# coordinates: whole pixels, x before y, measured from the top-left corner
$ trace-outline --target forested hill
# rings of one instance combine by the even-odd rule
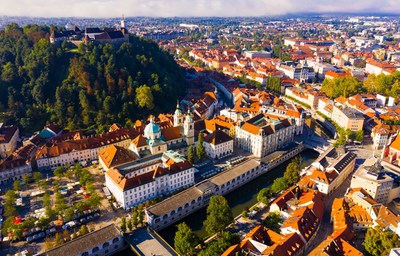
[[[21,28],[15,24],[7,25],[5,30],[0,32],[0,115],[1,121],[11,124],[17,124],[25,133],[41,129],[46,122],[56,123],[71,130],[91,128],[101,132],[103,128],[115,122],[128,126],[137,119],[142,118],[151,113],[155,114],[173,110],[177,99],[183,96],[185,88],[183,72],[175,62],[172,56],[160,49],[156,43],[135,37],[130,37],[130,43],[125,43],[120,46],[84,44],[75,49],[65,41],[60,47],[50,44],[48,39],[50,28],[33,25]]]

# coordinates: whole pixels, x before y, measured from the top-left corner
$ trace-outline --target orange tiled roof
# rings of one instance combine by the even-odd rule
[[[347,100],[345,97],[341,96],[337,98],[336,97],[335,101],[340,103],[344,104],[348,101]]]
[[[400,136],[396,136],[395,140],[390,144],[390,148],[393,149],[400,151]]]
[[[246,131],[254,135],[258,135],[260,131],[260,128],[254,125],[247,122],[245,122],[242,126],[241,128]]]
[[[331,184],[334,179],[339,175],[334,171],[329,172],[321,171],[315,169],[311,175],[310,174],[310,179],[315,181],[316,182],[322,182],[326,184]]]
[[[143,135],[139,135],[134,139],[132,140],[132,144],[136,146],[138,148],[144,146],[148,145],[147,144],[146,139]]]
[[[165,141],[168,141],[181,138],[182,136],[179,127],[167,127],[169,128],[161,129],[161,131],[164,137]]]
[[[377,224],[378,224],[382,227],[385,228],[389,225],[391,225],[395,228],[399,225],[400,221],[400,217],[396,215],[385,206],[381,205],[379,209],[379,212],[376,220],[375,220]]]
[[[99,156],[105,165],[109,168],[113,166],[115,166],[131,161],[138,159],[138,157],[131,151],[122,147],[112,145],[104,149],[99,152]]]

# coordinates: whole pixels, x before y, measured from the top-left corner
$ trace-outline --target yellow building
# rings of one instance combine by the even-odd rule
[[[364,119],[363,115],[359,112],[353,109],[347,107],[341,108],[334,106],[332,112],[332,117],[331,115],[332,120],[338,124],[338,125],[344,129],[349,129],[352,131],[358,131],[363,129]]]

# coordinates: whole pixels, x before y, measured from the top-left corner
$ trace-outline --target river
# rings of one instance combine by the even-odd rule
[[[263,188],[270,186],[276,178],[282,177],[287,165],[289,164],[290,160],[275,168],[253,180],[239,188],[224,196],[228,201],[234,216],[239,215],[245,208],[253,206],[257,201],[256,197],[259,191]],[[185,222],[191,227],[195,234],[202,238],[206,238],[207,234],[203,226],[203,222],[206,218],[206,207],[184,218],[180,221],[160,231],[159,233],[172,247],[176,230],[176,225],[180,223]],[[319,156],[318,152],[308,149],[300,154],[303,159],[305,166],[310,164]]]

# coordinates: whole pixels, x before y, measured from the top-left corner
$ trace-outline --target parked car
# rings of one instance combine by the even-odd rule
[[[66,230],[70,228],[71,227],[67,224],[69,223],[66,224],[62,226],[62,230]]]
[[[77,226],[76,225],[74,221],[71,221],[65,224],[72,228],[73,227]]]
[[[46,235],[48,235],[56,233],[56,228],[52,227],[54,228],[47,229],[46,231]]]
[[[29,243],[33,241],[33,237],[32,236],[28,236],[26,239],[27,242]]]

